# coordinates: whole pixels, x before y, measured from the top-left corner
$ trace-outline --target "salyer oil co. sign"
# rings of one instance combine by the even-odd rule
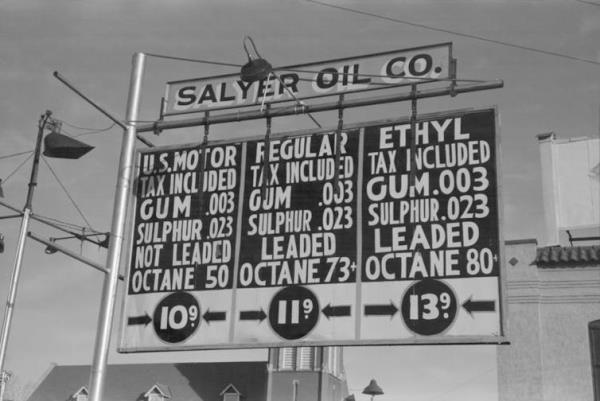
[[[277,68],[266,79],[253,82],[245,82],[239,78],[239,74],[233,74],[168,82],[166,88],[165,100],[163,112],[165,116],[250,106],[265,103],[273,103],[291,101],[296,99],[307,99],[340,94],[373,90],[446,79],[450,78],[450,61],[452,57],[451,43],[441,44],[347,58]]]

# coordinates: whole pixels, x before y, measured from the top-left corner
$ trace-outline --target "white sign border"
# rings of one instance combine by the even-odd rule
[[[135,212],[134,207],[136,200],[137,180],[130,192],[128,203],[128,217],[127,221],[129,233],[125,239],[126,253],[120,264],[125,264],[125,273],[124,292],[122,296],[120,325],[118,329],[118,342],[117,353],[157,352],[236,349],[251,349],[308,346],[355,346],[414,345],[494,345],[509,344],[508,329],[506,279],[504,226],[503,221],[504,216],[502,191],[503,183],[501,164],[502,156],[500,138],[500,123],[498,107],[494,105],[485,107],[467,108],[423,114],[417,117],[418,121],[455,117],[478,112],[493,111],[495,132],[497,193],[499,258],[498,283],[498,293],[499,301],[498,310],[500,334],[496,335],[449,335],[416,336],[409,339],[378,339],[299,341],[283,341],[263,343],[230,343],[199,345],[180,344],[151,347],[124,346],[126,323],[125,313],[127,304],[133,240],[135,232]],[[371,126],[405,123],[409,122],[410,117],[404,116],[399,118],[378,120],[345,125],[343,130],[359,129]],[[199,142],[163,146],[136,150],[136,161],[134,173],[138,171],[142,154],[159,151],[166,151],[191,146],[198,146]],[[278,139],[290,137],[334,132],[336,128],[321,128],[277,133],[271,134],[271,139]],[[241,138],[212,141],[207,145],[213,145],[248,142],[265,138],[263,136],[254,136]]]

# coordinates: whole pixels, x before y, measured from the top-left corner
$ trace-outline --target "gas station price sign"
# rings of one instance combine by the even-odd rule
[[[121,332],[120,352],[301,345],[499,342],[503,338],[501,252],[496,113],[495,108],[431,114],[417,121],[414,135],[408,118],[348,126],[342,131],[273,135],[270,139],[152,149],[139,152],[128,268]]]

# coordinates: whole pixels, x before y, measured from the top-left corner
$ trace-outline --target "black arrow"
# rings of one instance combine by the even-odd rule
[[[240,311],[240,320],[259,320],[261,323],[267,316],[264,311],[261,309],[257,311]]]
[[[343,316],[350,316],[351,312],[351,306],[349,305],[331,306],[331,304],[329,304],[324,308],[322,309],[322,313],[329,319],[330,317]]]
[[[152,320],[152,319],[146,312],[145,314],[141,316],[137,316],[129,317],[128,320],[128,325],[142,325],[147,326]]]
[[[473,301],[471,296],[469,299],[462,304],[463,308],[471,315],[475,312],[495,312],[495,301],[491,300],[485,300]]]
[[[369,315],[386,316],[390,316],[390,318],[398,311],[397,307],[390,301],[390,304],[385,304],[365,305],[364,309],[364,313],[367,317]]]
[[[226,318],[226,312],[212,312],[207,309],[207,311],[203,314],[203,318],[208,324],[212,321],[224,321]]]

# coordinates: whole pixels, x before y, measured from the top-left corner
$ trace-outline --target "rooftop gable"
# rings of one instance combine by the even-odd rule
[[[171,394],[168,386],[164,385],[162,385],[159,383],[155,383],[144,395],[144,397],[148,397],[152,394],[158,394],[165,398],[171,398]]]
[[[177,400],[211,401],[219,398],[223,390],[231,384],[245,396],[244,401],[265,401],[267,391],[267,362],[218,362],[212,363],[143,364],[109,365],[106,372],[104,401],[134,401],[157,385],[160,391],[176,396]],[[89,380],[90,366],[55,366],[34,391],[27,401],[64,401],[68,399]]]
[[[89,395],[89,392],[86,386],[83,386],[72,395],[75,397],[79,395]]]
[[[222,396],[225,394],[229,394],[229,393],[241,395],[241,393],[234,385],[230,383],[219,395]]]

